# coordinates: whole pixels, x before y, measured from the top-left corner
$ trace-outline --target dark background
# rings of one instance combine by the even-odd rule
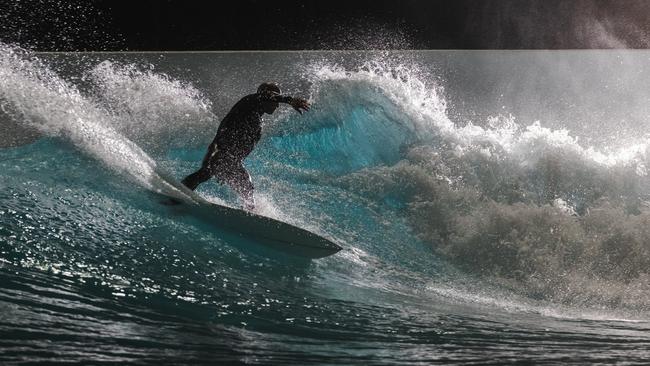
[[[650,1],[636,0],[403,0],[396,1],[378,0],[265,0],[204,1],[192,0],[78,0],[64,1],[42,0],[4,0],[0,5],[0,40],[41,51],[203,50],[277,50],[322,49],[560,49],[583,48],[648,48],[650,28]]]

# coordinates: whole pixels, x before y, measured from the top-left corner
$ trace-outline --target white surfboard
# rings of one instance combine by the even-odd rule
[[[174,200],[174,202],[184,206],[189,213],[216,227],[232,232],[251,239],[255,242],[292,255],[308,258],[322,258],[336,253],[343,248],[329,240],[309,231],[269,217],[259,215],[243,210],[220,205],[208,201],[189,189],[163,171],[157,171],[156,181],[152,182],[157,193]]]

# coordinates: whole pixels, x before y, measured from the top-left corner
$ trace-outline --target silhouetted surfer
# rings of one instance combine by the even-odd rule
[[[190,189],[195,190],[198,185],[206,181],[213,176],[222,184],[226,183],[240,195],[247,209],[254,209],[253,192],[254,188],[249,174],[243,166],[242,162],[251,152],[261,137],[261,117],[264,113],[271,114],[277,109],[280,103],[287,103],[300,113],[309,110],[309,103],[304,99],[282,95],[279,86],[273,83],[263,83],[257,88],[257,93],[246,96],[236,103],[220,123],[216,136],[210,145],[199,170],[185,178],[182,183]]]

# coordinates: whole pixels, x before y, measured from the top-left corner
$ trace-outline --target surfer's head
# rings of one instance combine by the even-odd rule
[[[267,83],[263,83],[258,87],[257,92],[257,93],[262,94],[266,93],[274,95],[280,95],[281,91],[279,87],[276,83],[272,83],[268,82]]]
[[[257,93],[268,97],[277,96],[281,95],[281,90],[277,84],[273,83],[263,83],[257,88]],[[279,102],[265,101],[263,104],[263,109],[265,113],[272,114],[279,106]]]

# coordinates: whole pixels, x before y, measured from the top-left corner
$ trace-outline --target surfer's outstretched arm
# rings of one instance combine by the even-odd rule
[[[268,101],[279,103],[283,103],[291,105],[293,108],[301,114],[305,111],[309,111],[311,105],[305,99],[298,97],[293,97],[285,95],[274,94],[268,93],[270,94],[262,94],[262,98]]]
[[[293,108],[301,114],[305,111],[309,111],[310,107],[310,105],[306,100],[302,98],[297,97],[295,98],[291,98],[290,102],[289,103]]]

